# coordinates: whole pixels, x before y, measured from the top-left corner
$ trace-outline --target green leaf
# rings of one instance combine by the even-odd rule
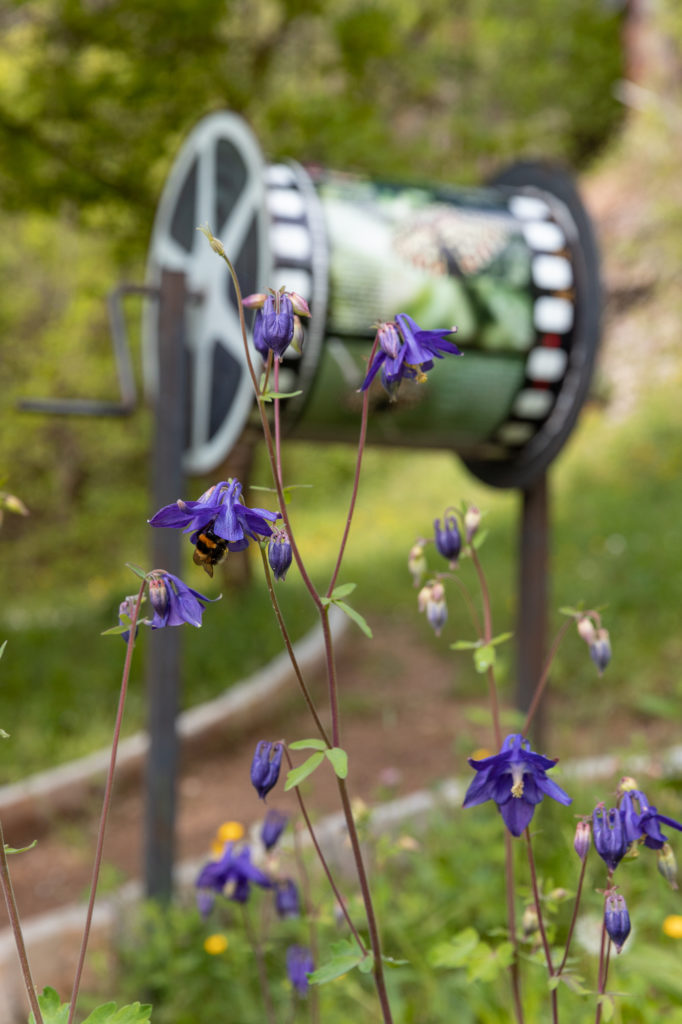
[[[411,961],[404,959],[400,959],[384,955],[383,954],[381,958],[384,964],[391,968],[396,968],[402,966],[408,965]]]
[[[332,944],[331,948],[333,954],[332,959],[314,971],[308,977],[310,984],[324,984],[337,978],[358,966],[363,961],[370,961],[369,971],[373,965],[371,953],[363,954],[356,944],[350,941],[341,941]]]
[[[344,749],[337,747],[333,747],[325,750],[324,755],[331,763],[338,778],[345,779],[348,773],[348,755]]]
[[[610,1021],[613,1017],[615,1006],[613,998],[610,994],[606,993],[597,997],[597,1002],[601,1007],[601,1012],[602,1020],[606,1022]]]
[[[514,632],[505,632],[491,639],[490,644],[494,646],[501,644],[509,640],[514,636]]]
[[[354,583],[346,583],[335,587],[330,596],[330,600],[334,601],[347,596],[355,590],[358,585]]]
[[[37,840],[35,840],[28,845],[22,848],[15,848],[5,845],[4,849],[6,854],[17,854],[26,852],[34,848],[37,844]]]
[[[324,753],[318,752],[312,755],[299,766],[293,769],[288,772],[284,789],[288,791],[298,785],[318,768],[324,759]]]
[[[7,643],[6,639],[0,646],[0,659],[1,659],[4,653]]]
[[[477,550],[481,548],[487,538],[489,531],[486,529],[477,532],[474,536],[472,540],[472,546]]]
[[[449,645],[451,650],[468,650],[478,648],[480,645],[481,641],[458,641]]]
[[[490,667],[494,666],[496,659],[495,649],[490,643],[477,649],[474,653],[474,663],[477,673],[485,673]]]
[[[133,1003],[117,1009],[116,1003],[110,1002],[97,1008],[84,1020],[82,1024],[148,1024],[151,1019],[152,1006],[148,1004]]]
[[[275,399],[285,399],[297,396],[303,394],[302,390],[296,390],[296,391],[287,393],[283,392],[269,391],[265,392],[260,395],[260,399],[264,402],[269,402]]]
[[[343,611],[347,616],[353,620],[368,638],[372,638],[373,634],[368,624],[362,615],[344,602],[335,600],[333,603]]]
[[[121,635],[130,629],[130,620],[126,622],[127,616],[122,616],[123,622],[122,624],[110,628],[104,631],[102,631],[100,635],[104,636],[109,635]]]
[[[128,568],[137,576],[141,579],[145,579],[147,574],[141,568],[137,566],[132,563],[125,563],[127,568]]]
[[[9,734],[2,729],[0,729],[0,738],[2,739],[6,739],[10,738],[10,734]]]
[[[296,750],[311,749],[321,751],[326,750],[327,745],[323,740],[315,738],[305,739],[297,741],[288,744],[290,750]]]
[[[41,995],[38,996],[38,1002],[43,1020],[43,1024],[67,1024],[69,1009],[69,1004],[62,1004],[56,991],[50,987],[46,987]],[[35,1018],[32,1011],[29,1017],[29,1024],[35,1024]]]
[[[362,958],[358,964],[358,969],[363,974],[368,974],[374,969],[374,955],[369,951],[368,954]]]
[[[558,608],[559,614],[570,617],[574,617],[578,616],[582,614],[581,608],[575,608],[568,606]]]

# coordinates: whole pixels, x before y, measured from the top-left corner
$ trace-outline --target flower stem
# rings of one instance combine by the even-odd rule
[[[271,601],[284,642],[288,654],[302,694],[319,732],[328,747],[332,746],[325,728],[319,717],[317,710],[302,675],[282,613],[276,594],[264,547],[260,547],[266,581]]]
[[[23,936],[20,919],[10,875],[5,846],[3,830],[0,821],[0,881],[14,938],[29,1003],[35,1019],[36,1024],[44,1024],[40,1009]]]
[[[327,597],[330,596],[335,587],[345,551],[353,516],[358,493],[362,462],[366,441],[369,404],[369,391],[365,390],[363,397],[361,424],[353,486],[345,527],[337,559],[327,591]],[[371,361],[378,345],[378,338],[376,338],[370,356]]]
[[[384,970],[379,933],[365,867],[360,846],[359,838],[346,785],[345,780],[337,777],[337,781],[350,841],[359,881],[366,914],[371,947],[374,958],[373,972],[377,991],[385,1024],[392,1024],[392,1016],[386,988]]]
[[[295,791],[299,806],[314,847],[325,874],[339,906],[347,922],[360,951],[365,955],[367,953],[367,949],[350,915],[343,897],[332,875],[327,861],[317,839],[309,816],[299,788],[297,785]],[[293,769],[293,764],[287,747],[285,745],[284,750],[289,767]]]
[[[67,1024],[73,1024],[73,1022],[91,927],[103,852],[104,838],[113,787],[114,773],[130,672],[138,619],[146,580],[142,580],[136,603],[131,619],[126,655],[122,676],[117,714],[114,729],[110,759],[107,775],[96,845],[88,907],[73,986]]]
[[[549,676],[550,670],[559,647],[566,633],[573,620],[566,620],[559,630],[556,636],[542,673],[535,690],[524,724],[522,732],[524,736],[528,736],[528,731],[533,718],[536,712],[545,689]]]
[[[514,950],[514,958],[510,967],[510,974],[515,1013],[518,1024],[523,1024],[524,1016],[521,995],[519,968],[519,959],[518,940],[516,926],[515,897],[514,868],[514,854],[512,837],[505,827],[504,831],[505,843],[505,873],[508,927],[510,939]]]
[[[281,441],[280,402],[280,398],[274,398],[274,404],[275,449],[275,455],[276,471],[278,479],[282,483]],[[274,360],[274,386],[275,392],[279,392],[280,359],[277,356]]]
[[[561,963],[556,972],[557,976],[561,974],[569,956],[569,952],[573,934],[578,914],[586,868],[587,856],[582,858],[581,869],[574,903],[574,907],[571,921],[566,941],[565,951]]]
[[[545,929],[540,896],[537,879],[534,857],[532,849],[532,842],[529,828],[525,828],[525,833],[532,888],[539,929],[548,971],[550,977],[554,977],[555,973],[553,966],[551,952]],[[552,1020],[554,1024],[558,1023],[558,1014],[557,991],[556,987],[551,990]]]

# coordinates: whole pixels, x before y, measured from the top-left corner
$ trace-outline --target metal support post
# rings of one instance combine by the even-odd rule
[[[146,775],[145,864],[146,890],[148,897],[165,902],[171,898],[175,840],[176,785],[179,760],[179,746],[176,727],[180,693],[180,649],[182,630],[177,627],[150,632],[148,639],[147,682],[149,749]],[[175,500],[183,494],[182,457],[185,439],[186,393],[184,344],[186,291],[184,274],[173,271],[162,271],[158,311],[158,357],[159,377],[155,411],[155,429],[152,470],[152,513],[162,506]],[[180,533],[172,529],[154,529],[151,536],[153,568],[164,569],[176,575],[180,574]]]

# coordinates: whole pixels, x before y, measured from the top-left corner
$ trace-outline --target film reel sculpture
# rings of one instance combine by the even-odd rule
[[[600,295],[596,247],[587,215],[568,174],[541,164],[516,164],[484,189],[437,189],[381,185],[327,172],[308,172],[296,163],[266,165],[251,131],[234,114],[222,113],[204,118],[188,137],[168,179],[156,217],[149,254],[148,285],[155,286],[163,269],[182,270],[195,300],[188,311],[186,362],[190,397],[185,468],[190,473],[208,472],[220,463],[236,443],[252,412],[253,400],[243,357],[233,289],[225,265],[213,255],[195,226],[208,222],[235,264],[244,293],[283,285],[304,295],[313,310],[302,356],[286,355],[281,389],[304,391],[301,397],[288,400],[283,411],[284,428],[295,436],[322,441],[355,440],[360,399],[356,390],[365,373],[372,323],[406,310],[425,328],[456,324],[464,359],[440,362],[426,384],[403,383],[398,402],[391,405],[377,383],[369,442],[456,449],[476,476],[495,486],[526,487],[542,474],[568,437],[587,392],[598,341]],[[156,376],[156,316],[148,315],[145,332],[145,380],[153,395]]]

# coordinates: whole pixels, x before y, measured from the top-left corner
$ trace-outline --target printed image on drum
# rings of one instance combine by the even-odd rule
[[[599,340],[601,299],[598,251],[591,224],[571,176],[560,167],[545,163],[521,162],[502,172],[491,184],[499,191],[507,193],[510,213],[519,221],[533,258],[535,344],[528,353],[525,369],[526,378],[508,418],[497,429],[493,441],[505,449],[505,457],[492,461],[465,458],[465,463],[476,476],[492,486],[527,488],[544,473],[569,437],[589,390]]]
[[[185,312],[187,409],[184,471],[194,474],[210,472],[227,456],[243,431],[253,404],[252,384],[246,366],[234,288],[226,264],[212,250],[197,226],[206,224],[221,241],[236,270],[243,295],[267,289],[271,270],[264,182],[265,164],[258,144],[243,120],[227,111],[205,117],[190,133],[176,158],[164,188],[155,219],[148,255],[147,284],[158,288],[164,270],[183,273],[188,294]],[[150,302],[143,321],[143,360],[146,395],[156,401],[158,386],[158,308]]]

